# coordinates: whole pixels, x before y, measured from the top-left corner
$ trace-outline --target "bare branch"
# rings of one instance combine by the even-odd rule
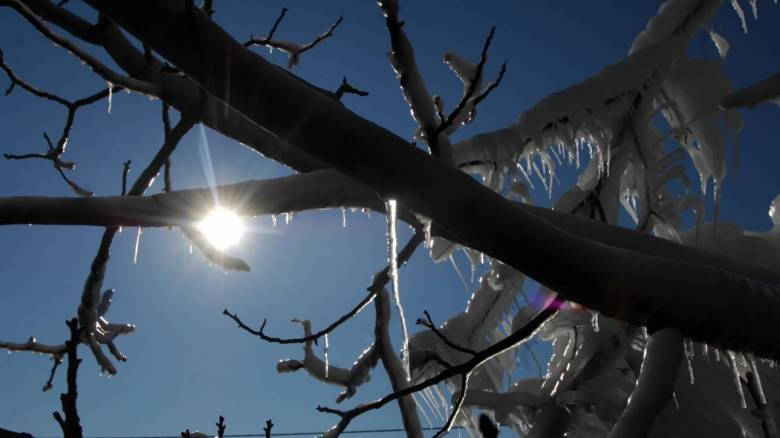
[[[66,351],[68,363],[67,370],[67,392],[60,395],[61,404],[65,418],[58,412],[54,412],[53,416],[60,426],[63,432],[65,438],[82,438],[82,430],[76,404],[78,394],[77,389],[77,374],[79,365],[81,361],[77,355],[77,348],[80,341],[81,331],[78,320],[74,318],[66,322],[70,330],[70,338],[66,343]]]
[[[337,99],[341,99],[345,93],[349,94],[353,94],[364,97],[369,95],[369,91],[363,91],[356,88],[349,84],[346,77],[343,77],[341,84],[335,93]]]
[[[459,395],[445,424],[440,430],[436,432],[433,437],[437,438],[449,432],[451,429],[457,416],[459,413],[464,402],[465,397],[467,393],[468,384],[468,380],[469,374],[464,374],[460,376],[461,380],[461,386]]]
[[[330,333],[342,324],[356,315],[371,302],[372,302],[377,292],[388,283],[389,279],[389,265],[375,274],[371,285],[367,289],[370,293],[348,312],[322,330],[305,337],[297,338],[281,338],[269,336],[264,333],[264,330],[267,320],[264,320],[259,330],[252,329],[242,322],[240,318],[235,314],[230,313],[227,308],[223,310],[223,314],[234,320],[240,328],[268,342],[283,344],[304,343],[312,341],[316,343],[318,339],[325,335]],[[410,239],[398,254],[397,258],[399,267],[404,266],[411,256],[424,239],[424,235],[420,232],[416,232]]]
[[[269,420],[266,420],[265,425],[263,429],[266,438],[271,438],[271,431],[274,425],[274,424],[271,419],[267,419]]]
[[[130,168],[131,160],[128,160],[123,163],[122,180],[121,192],[121,196],[125,196],[127,191],[127,179]]]
[[[14,9],[39,31],[43,35],[58,45],[63,47],[76,56],[87,65],[96,73],[108,82],[140,93],[152,96],[160,96],[162,89],[157,85],[117,73],[106,66],[97,59],[74,44],[67,39],[53,32],[40,21],[37,16],[18,0],[1,0],[0,6],[9,6]]]
[[[746,107],[751,108],[767,100],[772,100],[780,105],[780,72],[779,72],[761,81],[739,90],[725,97],[721,104],[722,108],[727,109],[741,107]]]

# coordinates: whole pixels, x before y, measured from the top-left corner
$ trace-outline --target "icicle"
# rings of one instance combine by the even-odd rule
[[[727,40],[712,29],[708,30],[709,35],[719,54],[721,59],[725,59],[729,50],[730,46]]]
[[[325,368],[324,373],[325,379],[327,379],[329,374],[329,364],[328,353],[329,345],[328,336],[327,332],[324,336],[324,364]]]
[[[142,232],[142,228],[139,226],[137,229],[137,233],[134,247],[133,260],[133,264],[137,264],[139,245]]]
[[[755,358],[751,353],[748,356],[749,365],[754,377],[758,394],[759,402],[762,406],[766,405],[767,401],[762,385],[760,376],[755,359]]]
[[[424,245],[425,248],[429,249],[433,247],[433,243],[431,231],[432,224],[432,220],[429,219],[424,222],[423,229],[425,242]]]
[[[452,254],[450,254],[449,259],[454,269],[461,281],[463,285],[465,290],[468,291],[468,285],[464,277],[458,267],[456,263]]]
[[[190,242],[189,247],[189,254],[192,255],[193,251],[193,246]]]
[[[720,362],[720,352],[718,348],[714,348],[714,350],[715,358],[716,362]]]
[[[694,385],[695,381],[691,358],[692,359],[694,355],[693,344],[691,340],[684,340],[684,348],[687,364],[689,375],[689,380],[691,385]]]
[[[752,10],[753,16],[755,20],[758,20],[758,13],[757,0],[749,0],[750,5]],[[775,0],[775,4],[777,1]]]
[[[341,209],[342,223],[341,221],[342,228],[346,228],[347,221],[346,218],[346,207],[343,207],[342,205]]]
[[[731,4],[739,18],[744,32],[747,33],[747,28],[745,15],[743,10],[741,6],[738,1],[739,0],[731,0]]]
[[[120,235],[123,231],[123,226],[119,226],[118,229],[118,233],[120,233]]]
[[[599,319],[598,312],[596,311],[592,311],[592,315],[591,320],[592,326],[594,333],[598,333],[600,329],[599,326]]]
[[[702,353],[706,360],[709,361],[709,357],[708,352],[709,354],[709,348],[707,343],[703,343],[705,344],[702,344]]]
[[[113,85],[111,82],[107,82],[108,88],[108,104],[107,113],[111,115],[112,103],[113,89]]]
[[[415,402],[415,404],[418,408],[418,410],[423,416],[429,428],[433,429],[433,424],[430,419],[427,413],[425,408],[423,407],[418,399],[417,394],[413,393],[412,396]]]
[[[397,200],[391,199],[386,202],[388,230],[388,256],[390,264],[390,275],[392,283],[393,300],[398,312],[403,334],[403,344],[401,354],[402,363],[406,374],[407,381],[411,381],[411,375],[409,365],[409,355],[408,348],[409,340],[404,311],[400,301],[400,295],[398,277],[397,252],[397,236],[396,231],[397,209]]]
[[[736,359],[736,354],[732,351],[728,351],[727,353],[729,357],[733,374],[735,384],[737,388],[737,392],[739,397],[741,409],[746,409],[747,405],[743,388],[741,383],[740,376]]]
[[[271,216],[272,222],[272,226],[275,227],[277,226],[277,216],[276,214],[272,214]]]
[[[679,410],[679,403],[676,394],[676,392],[673,392],[672,396],[675,408],[675,410]]]

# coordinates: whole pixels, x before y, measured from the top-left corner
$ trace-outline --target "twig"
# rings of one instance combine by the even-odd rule
[[[450,431],[453,425],[456,418],[460,411],[464,401],[467,391],[469,374],[461,374],[461,384],[460,393],[456,402],[452,409],[447,421],[443,427],[438,431],[434,434],[433,438],[437,438],[445,434]]]
[[[283,7],[281,13],[275,22],[267,37],[261,38],[250,36],[249,40],[243,44],[246,48],[255,45],[260,45],[281,50],[289,54],[288,69],[299,63],[300,55],[305,52],[312,49],[324,40],[332,36],[335,30],[343,20],[343,17],[339,17],[330,27],[328,30],[318,35],[311,41],[305,45],[301,45],[286,41],[278,40],[274,40],[273,36],[277,29],[279,24],[289,10]]]
[[[223,438],[226,427],[226,425],[224,422],[225,418],[221,415],[220,414],[218,422],[214,424],[217,426],[217,438]]]
[[[264,433],[266,438],[270,438],[271,436],[271,431],[274,425],[274,424],[271,419],[267,419],[269,420],[266,420],[265,425],[263,428]]]
[[[131,160],[127,160],[127,161],[123,163],[122,179],[121,196],[125,196],[126,195],[127,183],[127,179],[130,168]]]
[[[67,393],[61,394],[60,399],[65,417],[63,420],[61,413],[55,411],[53,415],[63,431],[65,438],[82,438],[82,430],[76,404],[78,394],[77,389],[77,374],[79,365],[81,361],[77,355],[77,348],[80,341],[80,331],[78,320],[75,318],[65,322],[70,330],[70,338],[66,343],[68,363],[67,370]]]
[[[53,355],[51,359],[52,359],[53,363],[50,373],[49,377],[45,383],[43,387],[44,393],[53,387],[53,379],[55,375],[56,371],[63,361],[62,359],[62,355]]]
[[[432,331],[438,337],[449,347],[461,352],[469,354],[473,356],[477,354],[477,352],[473,350],[459,345],[453,342],[449,339],[442,333],[441,333],[433,322],[428,311],[425,309],[424,314],[428,321],[422,319],[418,319],[416,323],[426,327]]]
[[[365,298],[348,312],[332,323],[325,328],[308,336],[297,338],[280,338],[267,335],[263,332],[268,319],[264,320],[259,330],[252,329],[248,326],[239,318],[237,314],[231,313],[228,309],[224,309],[222,313],[230,318],[239,325],[238,327],[253,335],[260,337],[262,340],[273,343],[286,344],[304,343],[312,341],[316,343],[318,339],[334,330],[342,324],[356,315],[374,299],[378,290],[385,286],[389,280],[389,265],[382,270],[376,273],[371,285],[367,289],[369,292]],[[403,266],[408,260],[417,248],[424,241],[424,235],[420,232],[416,232],[399,253],[398,256],[398,265]]]
[[[369,95],[369,92],[367,91],[360,90],[356,88],[349,84],[346,77],[343,77],[341,85],[338,88],[335,93],[337,99],[340,100],[345,93],[353,94],[364,97]]]
[[[471,120],[473,116],[475,106],[487,97],[489,93],[499,85],[506,71],[506,62],[503,63],[496,80],[490,83],[486,89],[478,95],[476,95],[481,82],[484,67],[487,61],[487,57],[488,51],[495,33],[495,26],[493,26],[488,35],[483,46],[480,59],[473,78],[469,78],[469,83],[465,93],[455,108],[448,117],[442,119],[441,123],[436,130],[437,135],[446,131],[454,122],[470,102],[473,105],[467,120]]]

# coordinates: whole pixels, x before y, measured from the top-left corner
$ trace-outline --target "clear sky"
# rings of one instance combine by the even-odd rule
[[[269,318],[267,331],[280,336],[300,336],[300,329],[287,320],[291,317],[309,318],[317,328],[329,323],[361,299],[373,273],[383,267],[386,259],[385,218],[379,214],[347,213],[347,228],[342,228],[340,211],[297,214],[290,224],[273,227],[268,216],[252,220],[250,236],[234,251],[252,266],[250,273],[224,273],[192,253],[178,230],[146,230],[141,237],[138,262],[132,263],[136,231],[128,228],[116,238],[104,286],[117,289],[109,320],[136,324],[137,332],[120,338],[116,344],[130,358],[112,379],[99,375],[94,359],[82,348],[78,409],[87,435],[175,435],[187,428],[213,432],[213,424],[220,413],[228,418],[228,433],[259,433],[266,418],[272,418],[278,431],[323,431],[335,423],[336,417],[315,412],[317,404],[333,406],[339,388],[320,384],[303,373],[276,375],[275,364],[281,358],[302,357],[301,347],[265,344],[241,331],[220,313],[225,306],[250,322]],[[476,60],[490,25],[498,27],[486,72],[491,78],[505,58],[509,70],[500,88],[481,107],[476,122],[457,133],[459,138],[509,125],[523,111],[548,94],[584,79],[625,55],[633,39],[661,2],[620,0],[518,2],[416,1],[402,1],[401,17],[430,90],[454,106],[462,86],[440,59],[446,50]],[[339,16],[345,17],[335,36],[304,56],[292,72],[324,88],[335,89],[343,76],[372,94],[367,97],[346,96],[344,102],[351,110],[411,140],[414,126],[386,57],[389,41],[381,14],[374,2],[337,0],[327,1],[216,1],[214,20],[242,42],[251,34],[264,36],[284,5],[290,10],[275,37],[303,43],[326,29]],[[61,343],[67,334],[64,321],[73,316],[102,230],[88,227],[0,226],[0,340],[24,342],[31,335],[46,343]],[[105,101],[79,112],[66,157],[79,164],[72,178],[100,195],[118,195],[122,161],[133,160],[133,179],[161,145],[160,102],[122,92],[114,96],[110,115]],[[761,231],[770,227],[766,208],[780,189],[776,168],[780,155],[776,131],[780,109],[770,104],[744,113],[742,167],[725,183],[721,217]],[[101,89],[106,84],[61,48],[54,47],[10,9],[0,9],[0,45],[7,61],[24,79],[67,98],[78,99]],[[59,408],[58,394],[64,390],[64,369],[50,392],[40,391],[51,367],[48,358],[25,353],[0,354],[0,427],[42,435],[56,435],[60,432],[50,413]],[[285,175],[288,171],[212,131],[194,129],[180,144],[173,157],[174,188],[207,186],[212,170],[217,184]],[[742,33],[736,14],[726,4],[711,23],[732,45],[724,67],[736,88],[780,70],[780,7],[764,2],[757,22],[748,17],[748,35]],[[463,308],[469,296],[449,264],[433,265],[423,250],[401,272],[401,289],[408,319],[413,321],[428,308],[438,322]],[[58,136],[66,114],[62,107],[17,90],[0,101],[0,151],[13,154],[43,150],[42,130]],[[0,196],[34,195],[71,196],[71,192],[47,162],[0,160]],[[330,360],[335,365],[349,365],[374,335],[372,308],[330,336]],[[352,423],[354,428],[399,426],[400,422],[395,404]],[[383,372],[379,370],[346,406],[378,397],[389,390]],[[690,49],[695,56],[717,56],[705,34],[695,37]],[[264,56],[285,66],[286,56],[256,48]],[[96,15],[77,2],[67,5],[92,20]],[[202,151],[209,151],[213,168],[205,167]],[[565,192],[563,187],[554,188],[553,199]],[[3,90],[9,81],[0,75]],[[150,190],[160,192],[159,181]]]

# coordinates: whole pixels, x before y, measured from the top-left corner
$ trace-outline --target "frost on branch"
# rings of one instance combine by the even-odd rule
[[[361,354],[350,368],[342,368],[327,364],[317,356],[313,349],[311,340],[304,343],[304,360],[289,359],[282,360],[277,363],[277,371],[281,373],[294,372],[304,368],[311,376],[320,381],[344,387],[346,389],[335,398],[337,403],[352,397],[356,393],[357,387],[370,380],[370,372],[377,364],[379,357],[373,344],[365,350]],[[292,320],[302,325],[305,337],[312,336],[311,324],[310,320]]]

